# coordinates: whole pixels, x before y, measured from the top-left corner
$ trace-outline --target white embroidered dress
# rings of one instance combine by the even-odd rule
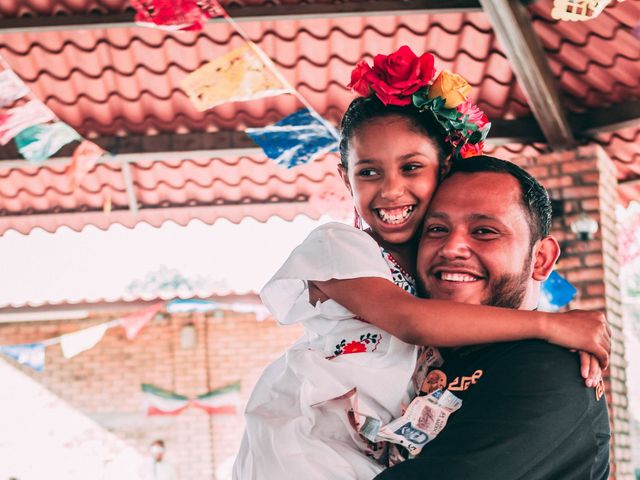
[[[379,419],[383,425],[400,415],[413,396],[412,378],[418,349],[399,340],[373,325],[357,319],[351,312],[331,299],[313,306],[309,301],[308,281],[377,277],[393,281],[408,290],[412,289],[411,281],[392,263],[386,263],[390,258],[368,234],[344,224],[330,223],[315,229],[304,242],[293,251],[289,258],[261,292],[261,298],[278,322],[285,324],[304,324],[305,334],[278,359],[266,368],[256,385],[245,410],[246,428],[233,473],[234,480],[266,480],[297,479],[310,480],[371,479],[384,468],[367,455],[370,445],[359,436],[350,424],[345,401],[333,400],[356,389],[357,411]]]

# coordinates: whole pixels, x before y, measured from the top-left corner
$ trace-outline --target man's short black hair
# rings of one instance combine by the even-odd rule
[[[491,172],[509,174],[519,182],[522,194],[521,203],[526,213],[531,235],[531,245],[540,239],[549,235],[551,225],[552,211],[551,202],[547,191],[534,177],[518,166],[510,162],[486,155],[481,155],[463,159],[457,159],[453,161],[447,177],[459,173]]]

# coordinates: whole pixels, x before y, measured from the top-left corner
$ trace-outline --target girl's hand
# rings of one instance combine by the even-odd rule
[[[550,313],[545,326],[545,339],[551,343],[568,348],[584,351],[595,356],[599,363],[601,370],[605,370],[608,366],[611,346],[611,330],[607,324],[605,314],[595,311],[572,310],[566,313]]]
[[[602,379],[602,370],[596,357],[584,351],[580,351],[581,373],[582,376],[585,380],[586,387],[595,387]]]

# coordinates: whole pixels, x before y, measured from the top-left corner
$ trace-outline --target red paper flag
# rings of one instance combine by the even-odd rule
[[[143,310],[136,312],[121,319],[121,323],[125,331],[126,337],[130,340],[134,339],[137,335],[144,327],[163,307],[163,303],[157,303]]]
[[[204,0],[200,1],[192,0],[130,0],[130,4],[137,10],[135,18],[137,24],[170,31],[181,30],[187,31],[201,30],[207,19],[226,15],[225,11],[216,0]]]

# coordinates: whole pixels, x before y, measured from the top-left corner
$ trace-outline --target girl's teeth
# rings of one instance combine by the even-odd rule
[[[376,211],[378,215],[384,222],[394,224],[401,223],[408,218],[408,217],[414,209],[413,205],[400,208],[394,209],[385,210],[387,209],[377,209]]]
[[[441,272],[441,279],[446,281],[459,282],[472,282],[478,280],[474,276],[466,274],[460,273],[451,273]]]

